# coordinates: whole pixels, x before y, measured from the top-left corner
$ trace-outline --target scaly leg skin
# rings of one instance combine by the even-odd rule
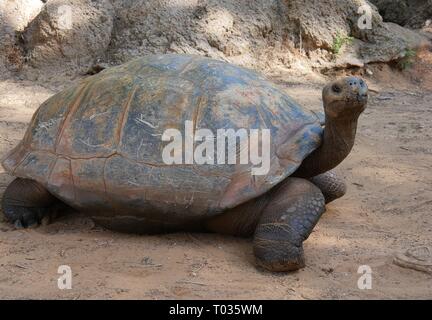
[[[49,193],[42,185],[35,181],[30,179],[17,178],[11,182],[4,193],[1,205],[2,205],[2,210],[7,220],[12,223],[18,228],[27,227],[32,227],[40,224],[43,218],[51,213],[50,207],[56,202],[56,198]]]
[[[257,264],[262,267],[268,270],[281,272],[297,270],[305,266],[304,256],[302,243],[308,238],[314,227],[325,210],[325,201],[322,192],[313,184],[307,180],[299,178],[289,178],[274,190],[271,191],[269,202],[263,211],[255,231],[254,240],[254,252]]]
[[[337,174],[332,170],[308,179],[320,189],[324,196],[326,204],[331,202],[345,195],[347,188],[345,181]]]
[[[268,193],[267,193],[259,197],[251,200],[212,218],[205,222],[205,229],[206,231],[243,237],[251,237],[254,233],[263,210],[269,202],[270,197]]]

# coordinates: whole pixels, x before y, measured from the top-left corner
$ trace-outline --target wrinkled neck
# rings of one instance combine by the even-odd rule
[[[342,118],[344,119],[326,117],[322,145],[312,152],[308,157],[304,159],[301,165],[294,174],[294,176],[308,178],[328,171],[332,169],[342,162],[347,156],[351,150],[354,144],[357,126],[358,117],[352,118]]]

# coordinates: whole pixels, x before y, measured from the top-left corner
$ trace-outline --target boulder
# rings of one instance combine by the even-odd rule
[[[87,70],[91,65],[123,63],[135,57],[153,53],[185,53],[203,55],[255,69],[270,71],[297,69],[309,72],[313,69],[358,66],[373,62],[387,62],[400,59],[410,49],[415,49],[430,41],[419,33],[390,22],[384,22],[377,8],[365,0],[149,0],[49,0],[42,6],[39,1],[40,12],[29,22],[18,38],[13,38],[16,51],[11,56],[25,58],[31,66],[40,69],[49,68],[53,70],[68,68]],[[366,8],[371,25],[368,29],[359,23],[366,16],[362,9]],[[339,50],[335,50],[335,43],[345,39],[351,39]]]
[[[113,9],[109,0],[50,0],[43,7],[40,13],[31,21],[22,34],[24,42],[24,49],[27,54],[28,61],[33,66],[38,68],[62,66],[72,64],[79,68],[89,65],[98,57],[104,54],[110,41],[113,24]]]
[[[369,1],[376,5],[385,22],[386,21],[391,22],[407,27],[418,29],[425,27],[428,20],[432,21],[432,0],[371,0]]]
[[[4,76],[7,71],[15,71],[20,70],[24,62],[23,52],[21,48],[18,44],[20,39],[16,35],[25,28],[28,23],[33,20],[35,16],[39,13],[43,6],[43,2],[39,0],[17,0],[9,1],[0,1],[0,76]]]

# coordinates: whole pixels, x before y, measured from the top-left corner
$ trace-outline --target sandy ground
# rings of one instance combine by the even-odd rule
[[[369,106],[360,120],[357,140],[353,152],[340,168],[347,181],[349,188],[347,195],[331,204],[305,245],[307,267],[300,271],[288,274],[273,274],[254,268],[251,240],[218,235],[181,233],[155,236],[140,236],[120,234],[101,229],[84,217],[72,215],[60,219],[50,225],[29,230],[15,230],[5,222],[0,222],[0,298],[121,299],[127,298],[162,299],[218,299],[315,299],[432,298],[432,275],[394,265],[392,261],[394,254],[417,245],[432,245],[432,75],[432,60],[430,54],[424,56],[411,70],[400,73],[381,66],[373,66],[374,75],[367,80],[379,93],[371,95]],[[21,138],[33,113],[40,103],[71,81],[62,79],[26,81],[12,78],[0,83],[0,156],[4,156]],[[302,81],[278,77],[277,81],[301,104],[317,110],[321,108],[320,98],[322,83]],[[73,273],[72,290],[59,290],[57,285],[59,265],[70,265]],[[369,265],[372,269],[372,290],[360,290],[357,286],[359,265]],[[0,195],[12,178],[0,168]]]

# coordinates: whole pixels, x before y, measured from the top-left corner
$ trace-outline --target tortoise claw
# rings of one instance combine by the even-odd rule
[[[21,221],[20,220],[16,220],[14,223],[14,225],[15,229],[20,230],[20,229],[24,229],[24,227]]]
[[[42,226],[46,226],[46,225],[50,224],[51,219],[49,215],[45,216],[41,219],[41,224]]]
[[[7,206],[5,211],[5,216],[9,221],[13,223],[16,229],[31,228],[37,227],[39,224],[40,219],[41,221],[41,216],[39,210],[34,208],[29,208],[17,206]]]

